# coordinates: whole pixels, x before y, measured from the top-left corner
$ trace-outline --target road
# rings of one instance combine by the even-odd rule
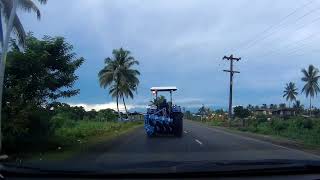
[[[137,129],[129,134],[116,140],[112,143],[107,143],[98,145],[87,153],[72,159],[73,164],[84,165],[92,167],[113,167],[118,164],[132,164],[145,162],[164,161],[200,161],[251,160],[285,159],[304,160],[320,160],[319,156],[296,150],[276,145],[266,142],[230,133],[219,129],[208,127],[202,124],[185,120],[183,137],[179,138],[173,137],[160,137],[150,138],[146,137],[143,127]]]
[[[117,138],[100,143],[88,149],[84,152],[68,159],[56,161],[37,161],[25,162],[24,166],[39,167],[44,167],[47,169],[65,169],[76,170],[98,171],[127,168],[131,169],[138,166],[157,167],[162,164],[167,167],[168,163],[191,162],[195,163],[204,161],[208,162],[252,160],[254,161],[267,160],[279,160],[283,159],[296,160],[320,160],[320,156],[297,150],[273,144],[263,141],[243,136],[225,131],[217,128],[209,127],[203,124],[191,121],[184,120],[184,129],[183,136],[180,138],[169,136],[165,136],[148,138],[142,126],[128,133]]]

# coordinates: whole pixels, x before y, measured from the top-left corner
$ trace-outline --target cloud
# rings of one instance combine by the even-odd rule
[[[262,0],[257,1],[243,0],[214,1],[210,0],[155,0],[151,1],[139,0],[122,1],[114,0],[107,1],[103,0],[54,0],[44,6],[40,6],[43,15],[41,21],[36,21],[34,15],[24,13],[21,17],[27,31],[31,30],[40,36],[47,34],[56,36],[61,35],[74,45],[77,54],[84,57],[87,61],[78,69],[79,78],[75,86],[81,90],[79,95],[72,98],[69,102],[81,102],[89,108],[102,108],[107,107],[116,108],[116,104],[107,101],[111,101],[111,97],[106,94],[106,90],[100,88],[97,79],[97,72],[103,67],[103,59],[111,55],[112,49],[122,47],[130,50],[135,58],[140,61],[141,81],[136,98],[128,102],[133,109],[148,102],[150,97],[150,86],[173,85],[178,86],[177,103],[183,106],[198,106],[205,104],[227,105],[228,99],[228,75],[221,71],[229,67],[229,63],[220,59],[225,55],[234,54],[243,58],[240,62],[235,63],[235,69],[242,73],[235,76],[234,95],[234,102],[240,104],[248,103],[255,104],[268,100],[264,97],[272,97],[273,104],[283,102],[281,93],[286,82],[294,81],[301,90],[301,69],[311,64],[319,67],[319,54],[309,52],[319,47],[318,28],[320,21],[316,21],[319,11],[315,11],[300,19],[305,14],[315,9],[320,3],[315,1],[293,15],[286,21],[278,24],[281,19],[291,12],[305,4],[306,0],[296,0],[294,4],[289,0],[278,1]],[[269,36],[257,38],[261,39],[250,48],[244,48],[246,43],[261,34]],[[301,56],[289,55],[294,49],[298,49],[297,54],[306,53]],[[263,33],[266,28],[275,25],[270,33]],[[316,35],[300,43],[296,43],[312,34]]]
[[[106,102],[108,103],[96,104],[78,103],[66,103],[69,104],[71,106],[82,106],[87,111],[91,111],[89,110],[96,109],[94,110],[98,111],[102,109],[110,109],[117,110],[117,106],[115,102]],[[145,107],[146,106],[138,105],[128,104],[126,105],[128,110],[139,108]],[[122,112],[126,111],[125,110],[124,106],[121,104],[119,104],[119,110]]]

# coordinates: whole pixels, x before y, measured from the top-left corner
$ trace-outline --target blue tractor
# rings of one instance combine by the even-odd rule
[[[150,137],[161,134],[171,134],[177,137],[181,137],[183,133],[182,134],[183,128],[183,114],[181,110],[180,106],[174,105],[172,99],[172,93],[178,89],[175,87],[152,87],[151,90],[152,94],[156,96],[153,102],[147,110],[147,114],[145,115],[145,119],[144,123],[146,134]],[[170,92],[170,102],[167,102],[165,98],[159,101],[158,92]]]

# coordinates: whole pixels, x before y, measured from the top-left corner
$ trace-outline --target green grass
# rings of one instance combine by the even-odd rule
[[[80,121],[74,123],[69,127],[63,127],[56,129],[54,135],[48,141],[48,145],[47,145],[50,149],[40,151],[40,152],[36,149],[32,150],[28,153],[21,156],[19,158],[30,160],[57,160],[57,161],[66,159],[79,153],[85,151],[90,147],[101,142],[106,142],[111,139],[115,137],[125,133],[138,127],[144,123],[142,121],[128,122],[108,122],[86,121]]]
[[[320,119],[314,119],[299,117],[289,117],[285,119],[274,117],[273,116],[269,122],[266,117],[258,116],[260,117],[250,118],[246,120],[246,126],[242,127],[242,121],[238,119],[231,123],[231,128],[227,125],[226,121],[211,120],[204,122],[206,124],[210,126],[218,126],[230,128],[234,130],[244,131],[258,134],[269,135],[275,137],[279,137],[297,141],[308,147],[320,147]]]
[[[62,145],[69,145],[74,143],[78,143],[78,141],[82,141],[87,139],[93,136],[99,136],[111,133],[115,133],[129,128],[137,124],[141,124],[141,122],[104,122],[84,121],[79,121],[81,122],[77,122],[74,126],[70,127],[63,127],[56,130],[53,138],[58,140],[61,144]]]

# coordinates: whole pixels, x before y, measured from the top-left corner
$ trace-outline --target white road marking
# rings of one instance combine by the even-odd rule
[[[194,140],[201,145],[202,145],[202,142],[197,139]]]
[[[283,146],[271,143],[271,142],[264,141],[248,137],[243,136],[238,134],[235,134],[230,132],[224,131],[224,130],[212,127],[208,127],[204,125],[200,124],[193,123],[196,124],[198,126],[203,127],[210,130],[211,131],[213,131],[228,135],[244,139],[255,142],[266,144],[276,147],[288,150],[298,152],[296,153],[301,153],[306,154],[310,156],[312,156],[316,158],[320,158],[320,156],[315,154],[310,153],[303,151],[291,148],[290,148]]]
[[[183,132],[187,134],[189,132],[185,131]]]

